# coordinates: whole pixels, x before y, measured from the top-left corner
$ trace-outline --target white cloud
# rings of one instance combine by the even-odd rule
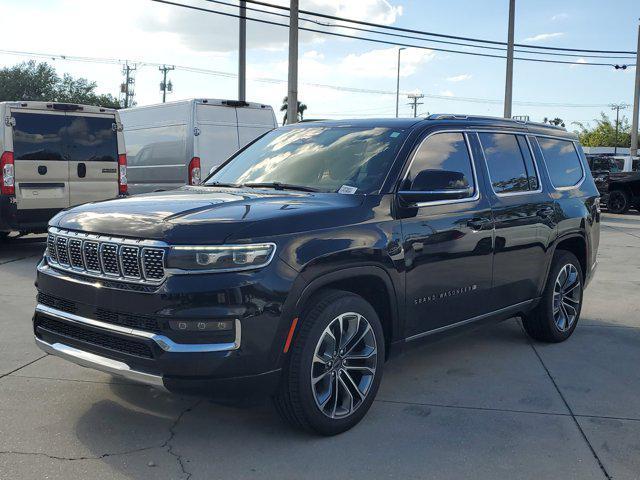
[[[578,64],[583,64],[587,63],[586,59],[581,57],[574,62]],[[571,63],[570,68],[574,68],[579,66],[580,65],[572,64]]]
[[[562,32],[557,32],[553,33],[544,33],[535,35],[524,39],[525,42],[534,42],[545,41],[563,36],[565,34]]]
[[[237,50],[238,34],[238,19],[221,15],[167,5],[154,4],[154,8],[147,11],[139,19],[139,23],[143,30],[151,32],[162,32],[174,34],[181,43],[194,50],[208,52]],[[402,6],[392,6],[387,0],[358,0],[357,2],[348,0],[306,0],[301,8],[349,18],[361,18],[376,23],[393,24],[402,13]],[[288,41],[288,30],[280,26],[247,21],[247,48],[258,48],[272,50],[284,49]],[[313,43],[325,41],[326,37],[319,33],[300,31],[300,43]],[[263,19],[282,24],[288,24],[288,19],[248,10],[247,15],[252,18]],[[237,8],[231,8],[205,3],[191,2],[196,6],[237,15]],[[289,6],[289,0],[271,0],[274,4]],[[276,10],[261,6],[251,7],[283,13],[287,11]],[[300,26],[309,25],[314,28],[318,26],[301,21]],[[349,33],[349,30],[339,29],[343,33]],[[341,23],[334,21],[327,21],[331,23]]]
[[[452,76],[447,78],[446,80],[450,82],[459,82],[468,80],[472,78],[472,74],[459,74],[461,75]]]
[[[339,66],[346,73],[354,76],[378,78],[395,78],[397,75],[397,62],[398,48],[386,48],[373,50],[360,54],[349,54],[342,59]],[[434,51],[423,49],[406,49],[401,54],[401,60],[400,77],[407,77],[413,74],[419,66],[433,59],[435,55]]]
[[[450,97],[454,97],[456,95],[450,90],[444,90],[439,93],[442,96]]]
[[[560,21],[569,18],[569,15],[566,13],[560,13],[552,16],[551,19],[553,21]]]

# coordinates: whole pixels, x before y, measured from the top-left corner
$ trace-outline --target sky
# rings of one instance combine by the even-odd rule
[[[137,62],[135,97],[138,106],[161,102],[160,79],[157,63],[177,66],[169,75],[174,88],[167,101],[189,98],[237,99],[238,19],[141,0],[1,0],[0,18],[13,20],[4,22],[1,50],[37,54],[0,53],[0,68],[33,59],[54,64],[59,74],[68,73],[98,82],[98,92],[117,95],[123,78],[120,62]],[[299,47],[299,99],[307,105],[306,118],[394,117],[398,47],[301,31]],[[407,93],[424,93],[417,113],[459,113],[502,116],[505,79],[505,60],[471,56],[411,47],[401,53],[400,86],[400,116],[411,116]],[[564,119],[570,129],[578,128],[572,122],[590,122],[603,111],[610,113],[609,103],[633,103],[634,67],[619,71],[609,66],[561,65],[518,61],[514,62],[513,115],[527,115],[534,121],[556,116]],[[638,0],[555,0],[516,0],[515,41],[520,43],[560,47],[635,51],[640,7]],[[499,41],[507,41],[508,0],[299,0],[301,9],[406,28]],[[248,21],[247,100],[272,105],[277,113],[287,90],[288,28]],[[173,0],[223,12],[237,13],[237,9],[202,0]],[[111,63],[82,62],[49,58],[47,54],[112,59]],[[287,24],[287,19],[249,11],[247,15]],[[467,48],[403,39],[399,41],[438,48]],[[363,33],[300,22],[306,26],[357,35]],[[577,56],[558,59],[577,61],[603,61]],[[289,0],[267,0],[286,6]],[[614,62],[635,63],[634,58]],[[629,106],[623,114],[632,114]]]

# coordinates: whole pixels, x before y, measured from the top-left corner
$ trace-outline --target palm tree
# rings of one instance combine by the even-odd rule
[[[304,113],[308,107],[307,105],[298,101],[297,103],[297,107],[298,121],[303,120]],[[288,102],[288,98],[286,95],[283,100],[283,103],[280,109],[281,112],[284,112],[283,121],[283,125],[285,125],[287,121]]]

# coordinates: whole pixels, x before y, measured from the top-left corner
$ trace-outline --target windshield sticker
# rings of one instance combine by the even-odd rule
[[[400,134],[400,132],[392,132],[390,135],[391,138],[395,138],[399,136]]]
[[[357,187],[355,187],[347,185],[343,185],[338,191],[338,193],[343,194],[353,194],[357,191]]]

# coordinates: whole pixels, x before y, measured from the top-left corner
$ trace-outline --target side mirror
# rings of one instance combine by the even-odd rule
[[[419,173],[412,182],[407,182],[399,192],[400,199],[406,204],[410,205],[414,205],[418,203],[435,201],[463,199],[472,196],[474,189],[469,184],[463,173],[455,171],[441,170],[433,170],[427,169]]]

